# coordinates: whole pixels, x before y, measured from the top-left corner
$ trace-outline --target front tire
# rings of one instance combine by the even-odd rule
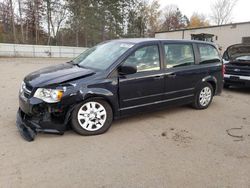
[[[208,108],[208,107],[212,101],[213,97],[214,90],[213,89],[212,85],[209,83],[206,82],[202,84],[196,92],[194,101],[192,106],[196,109],[204,109]]]
[[[73,130],[77,133],[81,135],[89,136],[90,135],[96,135],[101,134],[107,131],[110,127],[113,120],[113,114],[111,106],[105,101],[104,100],[96,99],[91,99],[79,104],[75,107],[75,108],[72,113],[72,117],[71,121]]]

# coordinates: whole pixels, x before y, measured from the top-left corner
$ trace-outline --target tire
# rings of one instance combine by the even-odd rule
[[[71,124],[72,122],[72,129],[77,133],[85,136],[96,135],[101,134],[107,131],[110,127],[112,123],[113,119],[113,112],[111,107],[106,101],[98,99],[91,99],[77,105],[76,106],[72,113]]]
[[[192,106],[196,109],[204,109],[208,108],[208,107],[211,103],[213,98],[214,90],[211,84],[207,82],[206,82],[202,84],[197,90],[195,94],[195,98],[193,103]]]

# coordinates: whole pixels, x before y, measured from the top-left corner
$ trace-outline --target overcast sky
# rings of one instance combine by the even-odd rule
[[[160,3],[162,7],[163,7],[170,4],[174,4],[178,6],[182,13],[186,15],[190,18],[190,17],[194,11],[195,12],[202,13],[208,16],[210,14],[211,10],[211,4],[216,0],[159,0]],[[250,0],[238,0],[233,12],[233,22],[241,22],[250,21]]]

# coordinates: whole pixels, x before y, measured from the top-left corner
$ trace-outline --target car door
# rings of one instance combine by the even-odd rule
[[[126,59],[122,64],[122,66],[137,66],[137,72],[133,74],[127,75],[119,75],[119,96],[120,110],[122,115],[139,110],[141,108],[145,109],[157,101],[161,101],[164,91],[164,76],[162,75],[161,66],[159,44],[157,43],[150,43],[150,44],[139,47],[132,52]]]
[[[199,75],[199,67],[196,63],[195,58],[194,47],[192,43],[184,43],[178,42],[176,43],[163,43],[164,58],[165,80],[165,91],[164,100],[173,102],[174,103],[184,103],[193,99],[195,87],[200,78]]]

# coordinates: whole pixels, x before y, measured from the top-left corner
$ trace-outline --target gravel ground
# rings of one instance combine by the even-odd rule
[[[30,72],[49,65],[64,62],[67,59],[42,59],[22,58],[16,59],[0,58],[0,94],[1,98],[0,107],[0,187],[82,187],[155,187],[219,187],[250,187],[250,96],[250,89],[235,89],[225,90],[221,96],[215,97],[213,102],[207,110],[198,111],[185,106],[135,116],[115,121],[107,133],[99,136],[85,137],[80,136],[71,131],[66,132],[63,136],[39,134],[34,142],[26,142],[20,136],[15,125],[16,113],[18,106],[18,91],[23,77]],[[230,136],[228,134],[243,136],[239,138]]]

